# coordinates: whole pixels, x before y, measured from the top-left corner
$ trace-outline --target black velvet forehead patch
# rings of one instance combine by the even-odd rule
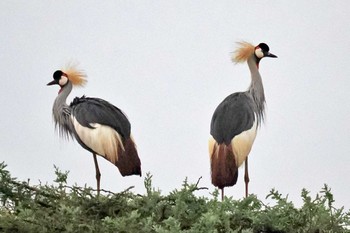
[[[260,48],[264,51],[268,52],[269,50],[269,46],[268,45],[264,43],[261,43],[257,46]]]
[[[53,77],[55,80],[60,80],[62,75],[63,75],[63,72],[60,70],[58,70],[54,72]]]

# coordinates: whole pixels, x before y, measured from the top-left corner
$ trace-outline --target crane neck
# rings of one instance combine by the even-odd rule
[[[58,95],[55,100],[55,104],[59,106],[67,105],[66,102],[66,100],[68,96],[72,90],[72,86],[71,82],[68,82],[65,86],[61,87],[60,91],[59,91]]]
[[[65,86],[63,86],[59,92],[59,93],[54,102],[53,109],[52,108],[53,118],[55,123],[56,129],[58,125],[60,135],[67,138],[72,137],[73,139],[73,128],[72,123],[70,118],[71,112],[71,108],[67,105],[66,100],[72,89],[72,85],[69,81]]]
[[[251,73],[253,74],[254,73],[259,73],[259,64],[260,60],[254,55],[256,54],[254,54],[250,56],[247,61],[248,65],[249,68]]]
[[[258,117],[258,125],[264,118],[265,102],[265,98],[263,85],[261,76],[259,72],[259,63],[260,59],[258,59],[254,54],[248,59],[247,63],[251,73],[251,82],[249,88],[247,92],[250,93],[256,106],[256,107],[255,111]]]

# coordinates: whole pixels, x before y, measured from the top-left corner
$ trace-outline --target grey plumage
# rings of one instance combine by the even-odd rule
[[[265,111],[265,97],[262,79],[257,67],[259,61],[253,53],[247,61],[251,74],[251,82],[247,91],[243,92],[234,93],[225,98],[218,106],[215,111],[212,118],[210,130],[211,134],[218,143],[225,143],[227,146],[235,136],[251,128],[256,119],[258,127],[264,119]]]
[[[96,98],[91,98],[83,96],[82,98],[77,97],[73,100],[70,106],[72,113],[78,121],[82,126],[90,128],[95,128],[89,124],[93,122],[109,126],[116,130],[122,137],[126,138],[130,138],[131,125],[127,118],[120,109],[116,107],[108,102],[102,99]]]
[[[265,113],[265,95],[262,80],[258,69],[260,60],[264,57],[277,57],[269,52],[269,48],[266,44],[261,43],[256,47],[246,42],[242,42],[240,47],[236,53],[234,61],[239,62],[247,62],[251,75],[251,82],[247,91],[232,94],[225,98],[218,106],[213,114],[210,126],[210,133],[213,137],[209,142],[209,149],[211,164],[212,184],[222,189],[222,199],[224,187],[231,186],[236,184],[238,175],[238,168],[245,160],[245,167],[246,197],[248,194],[248,185],[249,179],[247,161],[250,150],[255,138],[257,129],[264,119]]]
[[[254,54],[248,60],[247,62],[251,73],[251,82],[249,88],[246,92],[247,96],[250,96],[253,100],[254,104],[250,104],[257,117],[258,122],[257,120],[258,126],[264,120],[265,110],[265,98],[264,89],[261,76],[258,69],[259,63],[261,58],[257,58]]]
[[[59,135],[62,137],[74,139],[74,127],[73,127],[71,119],[70,120],[71,114],[71,108],[66,104],[66,100],[72,89],[72,85],[71,82],[68,82],[67,85],[63,86],[55,100],[54,103],[52,110],[53,117],[56,130],[58,127]]]
[[[137,153],[136,146],[131,135],[131,126],[129,121],[123,112],[118,108],[106,101],[98,98],[80,97],[76,97],[69,106],[65,101],[72,90],[73,84],[82,85],[85,81],[83,74],[73,69],[68,72],[64,72],[59,70],[54,73],[54,80],[47,85],[58,84],[61,88],[54,102],[52,112],[55,125],[58,130],[61,137],[76,139],[81,146],[92,153],[93,153],[96,171],[97,186],[98,194],[100,189],[100,172],[98,167],[96,155],[100,155],[112,163],[117,166],[122,176],[135,175],[141,175],[141,163]]]
[[[214,113],[211,122],[210,132],[213,137],[219,144],[224,143],[228,146],[231,142],[232,138],[237,135],[246,130],[251,128],[255,119],[254,113],[255,111],[254,102],[251,96],[246,92],[240,92],[232,94],[227,97],[219,104]]]

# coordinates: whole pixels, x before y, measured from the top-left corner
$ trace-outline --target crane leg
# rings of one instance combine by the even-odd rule
[[[93,157],[95,166],[96,173],[97,187],[97,193],[98,197],[100,193],[100,179],[101,175],[98,164],[97,159],[97,157],[95,153],[93,153]]]
[[[245,161],[245,173],[244,177],[245,185],[245,197],[248,197],[248,184],[250,180],[249,178],[248,169],[248,156]]]
[[[224,199],[224,188],[221,188],[221,198],[223,202]]]

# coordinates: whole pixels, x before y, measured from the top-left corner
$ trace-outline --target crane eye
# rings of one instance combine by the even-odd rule
[[[255,51],[256,58],[257,57],[260,59],[264,57],[264,54],[261,48],[257,48]]]
[[[66,85],[68,81],[68,78],[65,76],[61,76],[61,78],[59,80],[59,85],[62,86]]]

